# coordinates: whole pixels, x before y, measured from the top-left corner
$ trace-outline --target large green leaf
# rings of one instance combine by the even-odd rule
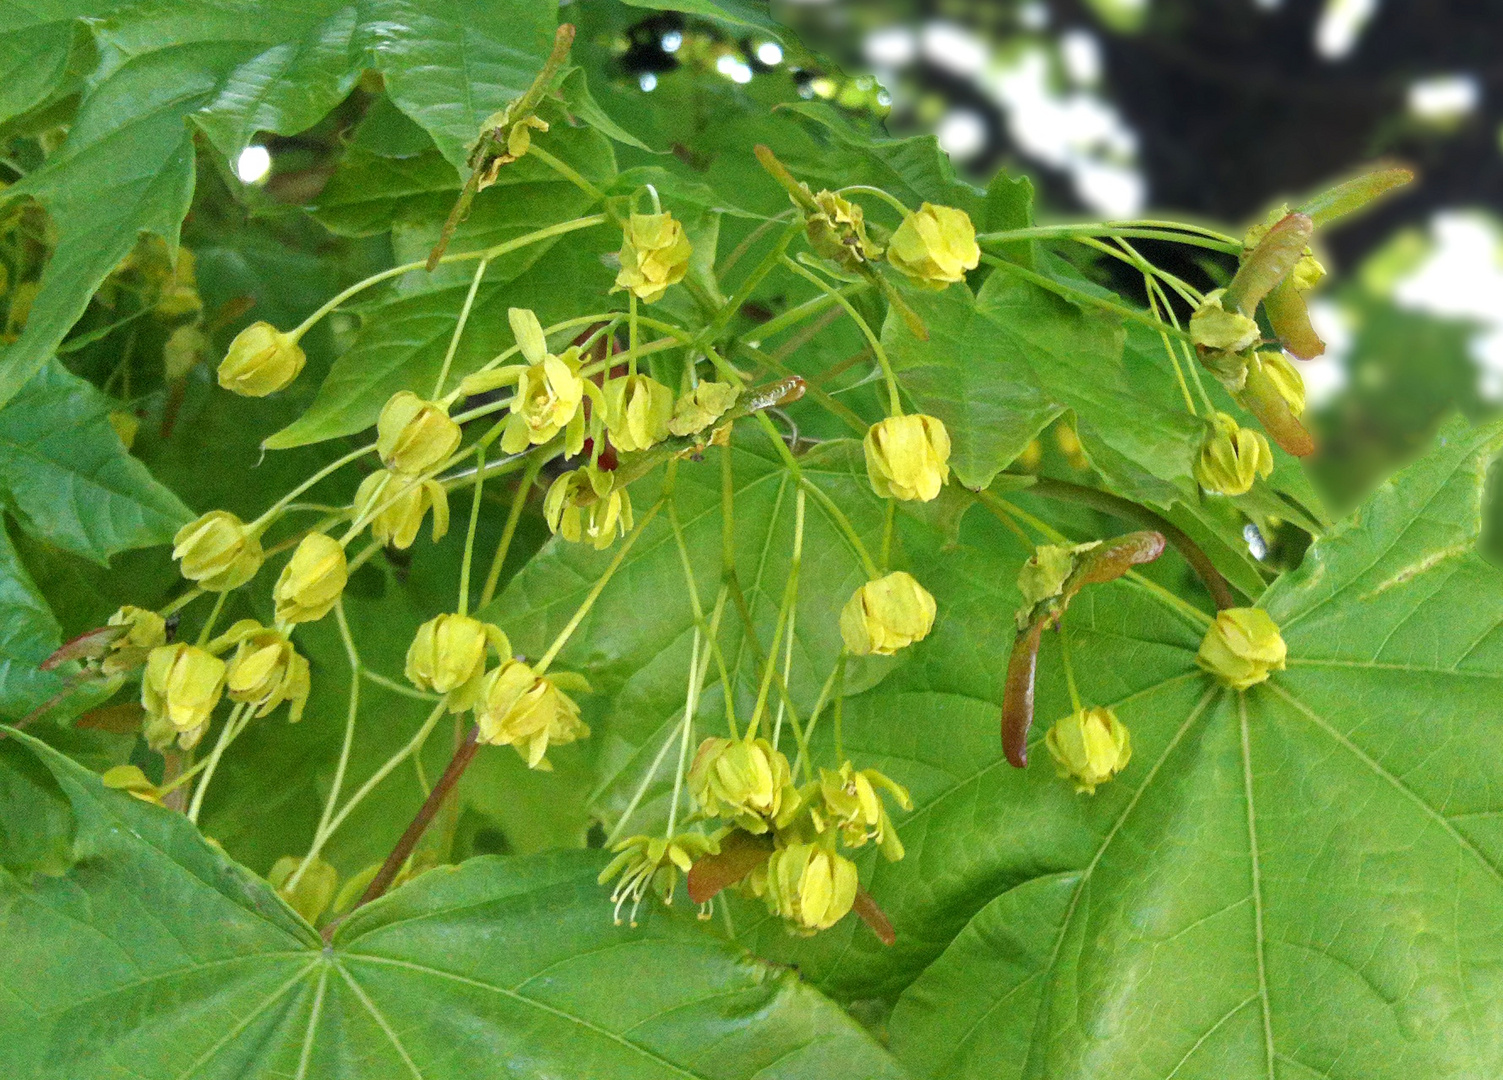
[[[890,1022],[894,1049],[917,1075],[1007,1077],[1482,1076],[1503,1065],[1499,927],[1503,923],[1496,689],[1503,672],[1503,577],[1476,554],[1481,479],[1503,440],[1503,429],[1449,426],[1438,449],[1383,489],[1266,596],[1290,646],[1289,669],[1243,695],[1217,689],[1192,662],[1199,632],[1150,615],[1122,584],[1084,595],[1064,620],[1085,701],[1112,704],[1133,732],[1133,764],[1093,797],[1071,795],[1043,758],[1018,774],[975,731],[994,712],[999,680],[959,670],[986,642],[958,659],[932,654],[899,673],[913,706],[925,705],[933,737],[919,743],[875,723],[847,727],[847,739],[914,783],[917,809],[901,826],[909,859],[878,871],[871,890],[895,918],[901,946],[874,965],[858,938],[844,955],[822,949],[825,982],[847,994],[890,994],[906,982]],[[1045,649],[1039,719],[1067,712],[1056,655]]]
[[[38,667],[61,643],[61,630],[51,610],[19,559],[7,533],[0,525],[0,715],[19,718],[59,693],[65,685],[63,677],[55,673],[40,671]]]
[[[178,498],[154,480],[143,464],[131,457],[108,422],[109,402],[93,388],[54,362],[41,369],[0,412],[0,496],[29,532],[55,545],[100,562],[123,550],[167,542],[191,514]]]
[[[181,816],[102,788],[96,777],[28,738],[25,743],[65,796],[76,820],[73,869],[57,879],[0,873],[0,980],[8,1005],[0,1015],[0,1032],[12,1070],[34,1077],[180,1076],[460,1077],[506,1069],[508,1075],[598,1078],[902,1077],[902,1070],[858,1027],[789,971],[760,964],[712,937],[691,917],[654,916],[641,928],[614,927],[603,891],[593,881],[602,859],[591,852],[523,860],[485,858],[424,876],[347,920],[329,948],[259,880],[200,839]],[[22,793],[13,753],[0,755],[6,794]]]

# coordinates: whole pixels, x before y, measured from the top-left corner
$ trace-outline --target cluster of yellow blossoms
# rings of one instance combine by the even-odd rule
[[[621,875],[612,897],[619,913],[628,899],[633,902],[632,919],[649,886],[670,902],[679,871],[688,872],[699,859],[733,849],[754,853],[725,884],[735,884],[743,894],[759,899],[795,933],[810,934],[831,927],[852,910],[859,888],[856,865],[840,851],[874,843],[889,862],[901,859],[904,853],[882,796],[887,795],[905,810],[913,808],[907,790],[875,769],[857,770],[849,760],[834,770],[822,768],[802,786],[794,785],[791,763],[766,738],[707,738],[700,744],[688,774],[688,789],[703,819],[719,819],[725,823],[710,834],[684,833],[671,840],[637,835],[615,846],[616,857],[599,876],[602,883]]]

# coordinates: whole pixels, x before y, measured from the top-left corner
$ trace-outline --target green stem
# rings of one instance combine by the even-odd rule
[[[534,453],[520,479],[514,494],[502,535],[492,559],[477,609],[484,609],[492,600],[498,586],[501,573],[529,494],[549,457],[541,453]]]
[[[883,189],[869,185],[856,184],[842,187],[835,193],[842,196],[851,192],[860,192],[877,196],[897,210],[901,218],[906,218],[912,211],[902,201]]]
[[[782,683],[786,688],[791,678],[792,653],[797,629],[797,607],[804,532],[806,502],[805,491],[801,487],[796,491],[794,541],[784,602],[788,615],[788,624],[784,648]],[[773,746],[778,745],[782,724],[787,711],[784,701],[780,699],[773,727]],[[773,667],[772,660],[776,651],[777,638],[775,634],[773,647],[769,650],[769,676],[764,678],[764,691]]]
[[[189,821],[196,825],[207,790],[225,750],[238,734],[241,726],[239,722],[247,707],[244,703],[237,703],[231,711],[225,721],[215,745],[206,761],[203,776],[196,786],[187,815]]]
[[[467,615],[469,610],[470,580],[476,534],[480,512],[485,471],[485,454],[483,446],[478,446],[477,453],[476,478],[473,491],[471,512],[469,520],[460,574],[457,608],[457,613],[462,616]]]
[[[864,437],[870,425],[855,412],[834,398],[830,393],[814,383],[805,381],[805,392],[829,412],[841,420],[859,437]],[[783,378],[795,377],[795,373],[775,357],[760,349],[739,341],[735,346],[738,353],[743,353],[763,368]]]
[[[781,259],[785,267],[814,285],[837,302],[856,323],[868,341],[883,373],[888,392],[890,416],[902,416],[902,408],[898,384],[886,353],[878,336],[851,303],[838,291],[817,275],[786,256]]]
[[[1067,687],[1072,706],[1072,712],[1077,713],[1081,712],[1083,707],[1076,683],[1068,639],[1068,631],[1062,628],[1059,635],[1062,658],[1062,664],[1067,683]]]
[[[216,601],[208,617],[202,627],[196,642],[197,647],[202,648],[209,642],[218,619],[226,603],[231,590],[225,590],[218,593]]]
[[[1018,229],[994,231],[978,234],[977,242],[981,244],[998,244],[1023,240],[1062,239],[1078,239],[1082,237],[1120,237],[1162,240],[1236,254],[1242,252],[1242,244],[1238,241],[1189,226],[1183,226],[1176,223],[1157,223],[1160,227],[1135,227],[1109,224],[1098,224],[1036,226]],[[1184,228],[1184,233],[1173,231]]]
[[[360,674],[362,678],[398,695],[431,703],[441,699],[442,695],[426,692],[404,684],[367,668],[362,667]]]
[[[753,229],[731,252],[716,272],[717,279],[723,281],[725,276],[767,231],[788,219],[795,211],[791,208],[765,220]]]
[[[897,500],[889,497],[885,510],[883,535],[882,539],[880,568],[885,575],[889,571],[891,563],[891,553],[895,524]]]
[[[880,570],[846,516],[826,493],[810,481],[801,479],[802,487],[813,495],[828,518],[842,534],[860,561],[870,580],[874,580],[883,576]]]
[[[692,636],[689,685],[687,691],[681,728],[679,757],[676,769],[666,832],[666,837],[671,841],[675,835],[679,805],[686,768],[694,716],[697,708],[699,656],[700,648],[700,630],[696,624]]]
[[[661,500],[652,506],[627,536],[602,576],[594,585],[569,622],[560,632],[550,647],[534,667],[535,674],[542,675],[568,641],[590,610],[637,540],[662,507]]]
[[[638,327],[638,299],[634,291],[628,290],[628,375],[635,375],[637,371]]]
[[[595,202],[603,202],[606,197],[602,190],[567,164],[542,148],[534,140],[528,150],[528,155],[535,157],[590,196]]]
[[[479,262],[464,301],[453,333],[430,398],[439,399],[446,381],[463,332],[467,324],[479,286],[489,262],[489,258],[482,258]]]
[[[1182,340],[1188,341],[1190,336],[1177,327],[1169,327],[1150,315],[1079,289],[994,256],[983,253],[982,261],[1076,303],[1093,306],[1146,326],[1158,332],[1167,333]]]

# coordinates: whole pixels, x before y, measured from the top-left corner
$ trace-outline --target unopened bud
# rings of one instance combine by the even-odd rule
[[[1126,767],[1131,757],[1131,743],[1128,729],[1116,716],[1112,709],[1105,707],[1093,707],[1082,709],[1058,720],[1046,735],[1046,746],[1058,765],[1058,776],[1074,780],[1077,792],[1093,794],[1097,786],[1109,780]]]
[[[165,618],[152,610],[126,605],[117,610],[110,618],[107,625],[127,627],[126,632],[109,643],[107,653],[101,662],[101,670],[108,675],[120,674],[134,669],[146,662],[149,651],[167,643]]]
[[[1199,665],[1227,686],[1237,690],[1245,690],[1268,679],[1272,671],[1285,669],[1287,649],[1278,627],[1266,611],[1260,608],[1233,608],[1220,611],[1202,642],[1196,658]]]
[[[280,623],[297,623],[315,621],[327,614],[338,600],[347,582],[348,570],[344,548],[338,541],[323,533],[312,533],[303,539],[279,577],[273,592],[276,619]]]
[[[753,834],[765,833],[779,813],[792,779],[791,769],[785,756],[765,739],[732,739],[711,737],[704,740],[698,748],[688,776],[689,792],[707,815],[730,817],[742,828]]]
[[[196,743],[223,693],[226,664],[205,649],[179,643],[160,646],[150,651],[143,680],[141,703],[149,717],[165,722],[180,740],[187,736],[185,747]]]
[[[219,592],[231,590],[250,580],[258,571],[264,558],[261,542],[237,516],[226,511],[214,510],[182,527],[174,537],[173,559],[180,560],[182,575],[209,591]]]
[[[459,712],[472,706],[479,688],[478,681],[484,673],[487,649],[492,646],[503,658],[510,658],[511,648],[507,637],[498,627],[469,616],[454,614],[441,614],[420,626],[407,653],[405,675],[418,689],[443,694],[457,693],[450,698],[450,711]]]
[[[831,927],[847,914],[853,906],[858,886],[857,870],[853,863],[823,846],[811,843],[791,845],[773,853],[768,863],[766,879],[766,899],[769,910],[789,921],[794,932],[808,934]]]
[[[622,246],[619,253],[620,267],[615,283],[617,289],[628,289],[644,302],[654,302],[662,296],[668,287],[682,280],[687,273],[692,248],[681,224],[668,213],[646,214],[632,213],[625,227]]]
[[[674,404],[672,390],[646,375],[627,375],[608,381],[604,388],[605,424],[613,445],[622,453],[647,449],[667,437]]]
[[[416,476],[443,464],[459,445],[462,435],[459,425],[448,416],[446,406],[440,403],[426,401],[410,391],[400,391],[391,397],[381,411],[377,425],[377,450],[382,461],[389,469],[406,476]]]
[[[221,387],[243,396],[262,397],[284,388],[294,380],[304,367],[306,358],[295,333],[279,331],[268,322],[258,321],[245,328],[235,337],[218,369],[218,382]]]
[[[840,630],[847,650],[854,655],[889,655],[927,636],[932,627],[936,611],[935,598],[907,572],[896,571],[858,587],[844,607],[840,617]]]
[[[868,477],[874,491],[879,497],[906,500],[929,501],[935,498],[949,477],[950,440],[944,424],[936,418],[921,413],[886,418],[870,427],[863,441],[863,446]]]
[[[1268,477],[1272,473],[1274,461],[1270,445],[1262,433],[1252,428],[1243,428],[1228,414],[1217,412],[1213,418],[1213,427],[1203,444],[1194,468],[1195,478],[1203,489],[1212,493],[1231,496],[1241,495],[1250,490],[1257,476]]]
[[[911,279],[928,287],[941,288],[964,280],[965,272],[976,267],[980,260],[980,250],[975,238],[974,226],[966,213],[958,209],[924,202],[918,211],[908,214],[892,236],[887,252],[888,262]]]

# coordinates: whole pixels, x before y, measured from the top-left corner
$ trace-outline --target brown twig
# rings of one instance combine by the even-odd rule
[[[388,890],[447,796],[455,786],[477,751],[479,728],[472,725],[466,738],[459,745],[445,770],[375,876],[352,908],[351,912],[383,895]],[[343,920],[337,920],[322,931],[326,941],[332,940],[334,929]]]

